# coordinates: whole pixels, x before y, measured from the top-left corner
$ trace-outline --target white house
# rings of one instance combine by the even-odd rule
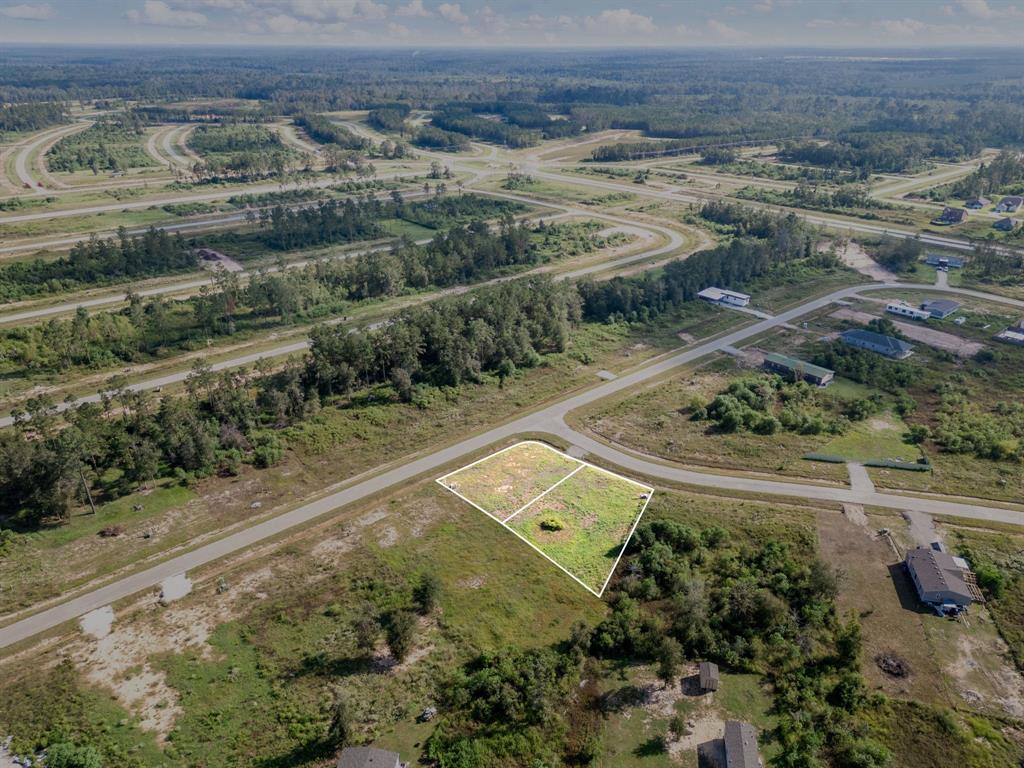
[[[751,297],[745,294],[715,287],[708,287],[698,293],[698,297],[710,302],[739,307],[745,307],[749,304]]]
[[[917,320],[926,320],[931,317],[931,313],[926,310],[911,306],[902,302],[891,302],[886,305],[886,311],[893,314]]]

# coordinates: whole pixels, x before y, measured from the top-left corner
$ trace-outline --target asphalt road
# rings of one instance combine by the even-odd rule
[[[660,464],[599,442],[566,426],[565,416],[572,411],[600,399],[638,385],[695,360],[733,345],[841,299],[851,298],[861,292],[908,285],[878,284],[845,288],[687,350],[672,354],[629,374],[601,384],[478,435],[437,450],[324,497],[176,557],[73,598],[0,628],[0,648],[10,646],[99,608],[153,587],[170,576],[194,570],[350,504],[455,462],[494,443],[527,432],[546,432],[561,436],[592,455],[639,474],[700,487],[822,501],[843,502],[990,521],[1024,523],[1024,513],[976,505],[833,486],[821,486],[747,477],[703,473]],[[977,293],[947,288],[946,292],[972,295]],[[1024,302],[999,298],[1005,303],[1024,306]],[[916,285],[908,287],[936,290],[934,286]]]

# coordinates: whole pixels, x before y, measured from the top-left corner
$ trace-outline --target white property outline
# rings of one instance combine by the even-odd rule
[[[617,568],[639,523],[643,516],[654,492],[654,488],[586,461],[574,457],[538,440],[521,440],[448,473],[434,481],[464,501],[485,514],[525,543],[575,581],[598,598],[602,596]],[[641,488],[645,493],[645,500],[628,533],[622,542],[620,551],[599,592],[595,590],[531,541],[506,523],[511,519],[545,496],[570,477],[581,471],[585,466]],[[483,462],[522,445],[538,445],[578,464],[574,469],[543,492],[503,520],[448,485],[445,481],[452,476]]]

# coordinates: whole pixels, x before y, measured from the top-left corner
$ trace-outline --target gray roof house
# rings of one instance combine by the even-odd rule
[[[949,224],[957,224],[962,223],[968,219],[968,211],[963,208],[945,207],[937,220]]]
[[[724,741],[726,768],[761,768],[762,764],[758,751],[756,732],[754,728],[750,723],[740,721],[730,720],[725,722]]]
[[[720,675],[718,665],[712,662],[706,661],[701,661],[698,667],[699,686],[702,691],[717,691],[720,683]]]
[[[892,359],[905,359],[913,353],[913,347],[902,340],[863,329],[852,329],[844,332],[840,335],[840,339],[845,343],[851,346],[881,354]]]
[[[932,318],[942,319],[947,317],[954,313],[960,308],[960,304],[954,301],[946,299],[936,299],[923,302],[920,306],[922,310],[929,312]]]
[[[980,209],[990,204],[991,201],[989,199],[982,197],[978,197],[970,200],[965,204],[967,208],[972,209]]]
[[[905,564],[922,602],[932,606],[941,612],[958,611],[976,601],[980,596],[965,561],[932,547],[919,547],[907,551]]]
[[[938,254],[927,254],[925,263],[931,266],[955,268],[962,268],[964,265],[964,261],[962,258],[953,256],[945,256]]]
[[[348,747],[342,750],[336,768],[402,768],[399,755],[393,752],[371,747]]]
[[[1004,196],[996,206],[994,210],[997,212],[1003,212],[1010,213],[1017,212],[1024,204],[1024,197],[1015,195]]]
[[[1016,227],[1014,220],[1009,217],[1005,217],[993,223],[992,227],[1002,231],[1013,231]]]

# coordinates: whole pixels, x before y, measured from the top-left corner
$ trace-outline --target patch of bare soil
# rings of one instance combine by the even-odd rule
[[[239,616],[243,598],[256,598],[259,587],[272,578],[271,568],[265,568],[248,575],[235,586],[224,591],[204,590],[201,601],[195,600],[157,611],[139,613],[120,624],[115,622],[110,632],[101,639],[79,638],[69,647],[68,653],[92,684],[109,689],[125,708],[137,715],[142,728],[155,732],[161,742],[168,736],[181,710],[177,692],[167,684],[165,672],[152,666],[149,660],[154,655],[181,651],[190,648],[197,649],[206,657],[212,652],[206,641],[215,627]]]
[[[841,573],[838,603],[841,612],[853,611],[859,616],[863,633],[863,672],[868,686],[899,698],[911,698],[930,703],[950,705],[945,681],[923,624],[932,615],[921,607],[909,578],[885,537],[878,535],[869,517],[867,525],[860,525],[843,515],[821,510],[817,517],[817,528],[821,557]],[[887,656],[901,659],[908,665],[909,673],[901,678],[884,672],[874,659]]]
[[[896,275],[876,262],[865,250],[860,244],[852,241],[846,241],[843,248],[838,249],[837,254],[842,262],[853,269],[880,282],[890,282],[898,279]]]
[[[1008,662],[1009,651],[1004,641],[996,633],[980,638],[964,632],[957,640],[956,660],[945,669],[955,680],[958,694],[969,705],[978,706],[986,702],[993,704],[1010,716],[1019,719],[1024,718],[1024,681]],[[974,608],[976,614],[970,621],[978,622],[983,608]]]

